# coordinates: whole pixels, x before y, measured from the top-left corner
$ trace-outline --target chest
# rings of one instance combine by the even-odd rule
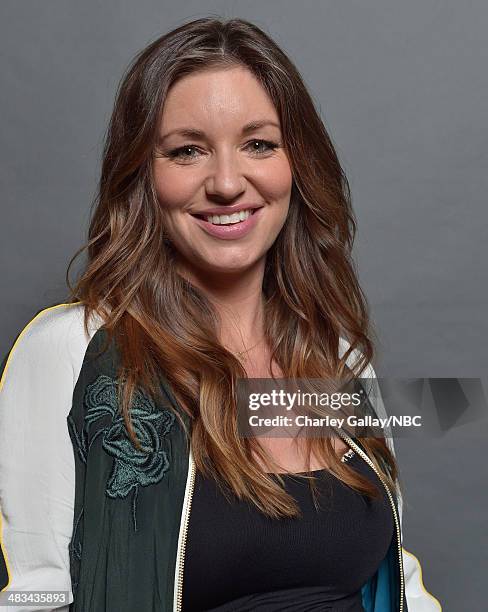
[[[271,519],[263,515],[249,503],[223,497],[215,483],[197,474],[187,537],[183,603],[185,612],[214,608],[226,603],[225,612],[247,610],[252,602],[255,610],[308,609],[326,610],[334,602],[334,609],[363,610],[359,604],[361,587],[375,571],[386,554],[394,533],[393,519],[386,495],[371,503],[327,472],[318,472],[319,508],[315,507],[307,480],[291,475],[285,475],[285,488],[298,502],[302,514],[300,518]],[[357,456],[352,456],[351,465],[369,479],[380,485],[373,471]]]
[[[307,450],[304,438],[279,437],[260,437],[255,440],[277,466],[271,470],[262,462],[257,453],[253,451],[253,455],[264,471],[283,472],[302,472],[307,470]],[[273,362],[271,369],[269,362],[269,353],[262,351],[254,355],[252,359],[244,359],[243,364],[249,378],[271,378],[272,374],[276,378],[285,377],[279,365]],[[350,448],[341,438],[332,438],[331,442],[338,459]],[[316,470],[328,467],[328,462],[312,453],[310,460],[310,470]]]

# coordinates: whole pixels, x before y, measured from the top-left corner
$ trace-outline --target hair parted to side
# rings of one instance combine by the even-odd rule
[[[362,356],[353,369],[357,377],[373,358],[372,330],[365,296],[360,288],[351,254],[356,228],[348,183],[330,138],[296,67],[267,34],[248,20],[207,17],[188,22],[155,40],[134,58],[120,84],[105,140],[101,173],[86,245],[73,256],[67,274],[72,300],[85,304],[85,325],[94,311],[104,318],[109,339],[115,339],[121,355],[122,409],[129,436],[138,445],[130,417],[131,395],[138,384],[153,395],[158,393],[158,377],[162,372],[180,406],[190,419],[192,448],[197,470],[226,483],[234,494],[255,504],[261,511],[272,517],[299,516],[298,504],[272,477],[264,473],[252,456],[251,448],[266,462],[266,454],[255,439],[239,437],[236,432],[237,413],[236,380],[247,375],[239,360],[219,343],[217,313],[202,292],[176,272],[172,248],[166,239],[164,212],[157,199],[152,172],[152,162],[162,110],[169,88],[179,79],[199,70],[240,65],[248,68],[268,94],[278,112],[285,147],[294,176],[288,218],[267,256],[263,286],[265,301],[265,333],[273,356],[286,378],[342,377],[347,370],[346,362],[353,352]],[[306,442],[318,457],[322,457],[339,479],[365,495],[375,497],[379,491],[367,480],[337,458],[329,438],[313,438]],[[362,445],[393,491],[398,473],[396,463],[383,438],[363,438]],[[69,269],[78,255],[86,250],[88,262],[73,288],[69,284]],[[350,349],[339,359],[339,339],[341,335],[349,341]]]

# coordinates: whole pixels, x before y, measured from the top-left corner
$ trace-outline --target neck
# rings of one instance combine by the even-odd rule
[[[247,270],[230,273],[220,273],[212,275],[207,271],[185,270],[184,276],[205,293],[217,311],[220,321],[220,328],[219,333],[221,343],[230,350],[236,352],[249,348],[263,337],[264,307],[264,297],[262,291],[264,272],[264,260]]]

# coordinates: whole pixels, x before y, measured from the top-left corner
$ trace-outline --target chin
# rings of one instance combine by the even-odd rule
[[[227,264],[224,262],[220,262],[217,266],[214,262],[207,264],[206,269],[209,273],[230,274],[242,273],[252,267],[253,262],[247,262],[239,263],[235,262]]]
[[[220,255],[217,252],[214,257],[210,260],[205,261],[204,266],[205,270],[209,273],[213,272],[223,274],[234,274],[239,272],[243,272],[258,264],[261,258],[257,255],[253,256],[231,257]]]

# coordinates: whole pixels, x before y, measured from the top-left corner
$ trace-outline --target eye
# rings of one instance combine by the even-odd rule
[[[194,159],[195,155],[187,155],[188,152],[196,151],[196,147],[193,145],[184,145],[184,146],[174,149],[168,153],[168,157],[172,159],[176,159],[185,161],[186,160],[190,160]]]
[[[250,141],[247,146],[259,145],[251,149],[251,153],[261,155],[270,151],[274,151],[279,146],[278,143],[273,142],[266,140],[257,139]],[[263,145],[265,148],[264,152],[262,149]]]
[[[169,151],[165,156],[171,159],[173,159],[181,163],[194,160],[198,157],[198,149],[195,145],[187,144]],[[251,148],[251,153],[255,156],[262,156],[273,151],[279,147],[278,143],[266,140],[259,139],[255,139],[246,143],[246,148]]]

